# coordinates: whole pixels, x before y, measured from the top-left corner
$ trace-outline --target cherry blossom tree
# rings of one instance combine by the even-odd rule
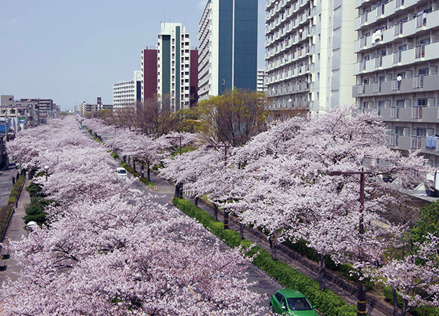
[[[426,236],[426,240],[422,243],[414,242],[408,238],[406,229],[393,237],[393,247],[388,247],[386,253],[377,260],[375,267],[370,266],[366,269],[366,273],[385,285],[391,287],[392,291],[394,308],[393,313],[394,316],[405,316],[414,307],[430,306],[439,307],[439,259],[437,250],[439,245],[439,237],[430,234]],[[399,313],[397,295],[401,296],[403,300],[403,304]]]
[[[424,159],[413,153],[406,157],[386,147],[386,128],[380,118],[368,114],[352,116],[350,109],[336,109],[326,113],[306,118],[296,118],[277,123],[270,130],[255,137],[247,144],[231,151],[226,166],[213,159],[203,157],[200,162],[193,153],[192,159],[187,156],[183,163],[178,159],[168,164],[167,175],[189,183],[185,186],[201,194],[207,194],[211,200],[222,201],[221,206],[239,216],[243,222],[263,228],[270,237],[294,241],[304,239],[319,253],[321,272],[320,284],[323,288],[324,259],[330,254],[337,262],[355,262],[360,259],[365,260],[373,247],[368,247],[380,232],[375,223],[388,222],[379,215],[388,211],[388,203],[397,203],[394,193],[405,189],[406,184],[410,185],[422,180],[422,176],[428,171]],[[358,175],[344,175],[332,176],[332,172],[361,171],[365,169],[368,173],[365,189],[366,201],[363,212],[359,200],[360,183]],[[399,179],[400,185],[385,182],[379,177],[383,173]],[[358,229],[361,220],[364,230],[360,237]]]
[[[220,251],[218,241],[213,237],[198,223],[188,218],[174,208],[170,209],[152,202],[153,197],[131,188],[128,181],[121,181],[111,171],[113,162],[104,148],[82,135],[73,120],[67,120],[56,127],[60,129],[56,134],[49,126],[20,135],[11,146],[22,154],[24,160],[41,170],[45,164],[49,166],[49,177],[37,180],[43,187],[45,193],[61,202],[46,209],[51,225],[36,230],[20,241],[11,242],[15,258],[22,270],[17,281],[8,280],[2,292],[4,315],[100,314],[123,315],[162,315],[239,314],[260,315],[266,313],[266,308],[257,307],[262,296],[250,291],[246,276],[246,265],[247,261],[237,249],[225,252]],[[20,142],[27,143],[28,138],[40,136],[32,148],[23,149]],[[79,140],[74,145],[68,141],[71,137]]]

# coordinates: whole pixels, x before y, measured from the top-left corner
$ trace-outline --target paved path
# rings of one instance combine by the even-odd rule
[[[7,205],[8,200],[12,187],[12,176],[17,176],[15,175],[19,172],[15,168],[15,164],[8,164],[10,165],[6,168],[0,170],[0,207]]]
[[[25,215],[25,209],[26,205],[30,204],[30,198],[29,193],[24,189],[31,183],[28,181],[26,181],[21,195],[16,208],[13,215],[5,236],[4,243],[5,245],[9,245],[10,240],[15,241],[21,240],[24,235],[26,238],[28,233],[25,229],[25,224],[23,218]],[[18,279],[16,273],[20,271],[20,270],[15,261],[12,251],[10,257],[6,261],[6,270],[0,272],[0,285],[5,281],[7,276],[14,280]]]

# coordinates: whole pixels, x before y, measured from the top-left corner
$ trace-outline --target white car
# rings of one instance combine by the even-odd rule
[[[38,224],[34,221],[29,221],[26,225],[26,229],[31,232],[35,230],[38,226]]]
[[[123,177],[127,177],[127,172],[125,168],[119,167],[117,168],[116,169],[117,175]]]

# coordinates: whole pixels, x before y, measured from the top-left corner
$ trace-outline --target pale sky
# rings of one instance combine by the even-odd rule
[[[160,30],[160,22],[181,22],[191,36],[191,46],[197,47],[198,23],[207,0],[38,0],[0,0],[0,95],[14,95],[15,99],[26,98],[51,98],[64,110],[72,109],[76,105],[84,101],[95,104],[97,96],[101,96],[104,104],[112,104],[112,87],[115,82],[132,80],[134,70],[140,70],[140,51],[146,47],[155,48]],[[265,0],[258,0],[259,4],[258,65],[260,69],[264,67],[264,36]]]

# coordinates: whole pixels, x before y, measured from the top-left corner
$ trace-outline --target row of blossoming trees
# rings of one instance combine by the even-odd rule
[[[370,276],[392,288],[396,304],[396,294],[402,295],[404,303],[401,314],[405,315],[413,306],[433,305],[437,307],[439,295],[437,236],[425,236],[426,241],[422,244],[416,244],[411,241],[408,234],[410,225],[388,220],[392,215],[410,207],[406,192],[412,185],[421,183],[429,169],[424,159],[415,152],[405,156],[386,147],[386,127],[378,117],[367,114],[353,116],[349,109],[336,109],[327,113],[305,118],[299,117],[274,124],[269,130],[258,135],[242,147],[230,148],[227,143],[201,147],[197,150],[166,160],[161,175],[181,184],[194,195],[200,197],[206,195],[210,201],[236,216],[241,222],[261,228],[271,237],[281,241],[289,240],[295,242],[302,239],[319,254],[320,270],[320,286],[324,287],[323,279],[326,257],[330,256],[336,263],[352,263],[365,276]],[[360,171],[365,173],[365,202],[363,208],[360,202]],[[396,305],[394,315],[398,314]]]
[[[338,263],[348,262],[362,269],[363,274],[374,277],[392,288],[394,295],[399,294],[404,298],[403,315],[413,306],[437,305],[438,285],[437,237],[428,235],[422,245],[411,242],[408,232],[409,226],[387,221],[393,213],[408,205],[402,192],[410,185],[421,182],[428,170],[424,160],[413,153],[406,157],[385,147],[385,128],[379,118],[368,115],[352,116],[348,110],[335,110],[328,113],[306,118],[296,118],[272,125],[268,131],[260,134],[243,146],[234,148],[218,143],[215,149],[205,143],[196,150],[180,155],[170,156],[180,146],[193,145],[198,138],[191,134],[172,134],[156,138],[102,124],[98,121],[88,120],[83,124],[107,138],[106,144],[112,148],[144,162],[147,167],[159,163],[164,165],[160,173],[200,197],[206,194],[211,202],[236,215],[242,223],[255,225],[280,241],[303,239],[319,253],[321,270],[320,281],[322,288],[325,257],[329,256]],[[171,313],[187,303],[193,308],[221,308],[224,312],[241,313],[233,298],[243,294],[238,292],[225,302],[218,285],[206,285],[212,292],[206,294],[200,286],[200,275],[220,270],[225,260],[230,263],[227,268],[239,270],[233,263],[242,259],[234,252],[234,260],[222,259],[217,266],[214,257],[208,265],[205,252],[200,253],[203,259],[193,253],[198,251],[188,245],[208,238],[190,235],[178,238],[184,243],[171,251],[168,237],[175,233],[175,222],[161,212],[163,208],[120,184],[114,177],[112,167],[104,168],[102,164],[111,166],[107,152],[79,134],[77,128],[64,120],[63,127],[56,121],[53,126],[25,132],[8,147],[30,166],[49,166],[49,180],[39,179],[45,192],[62,203],[60,207],[50,209],[50,228],[39,231],[28,240],[15,245],[25,267],[23,283],[12,283],[8,293],[12,307],[19,293],[29,293],[28,305],[57,306],[43,286],[67,299],[61,307],[84,303],[79,297],[99,296],[96,305],[88,301],[84,310],[101,306],[122,313],[131,310],[149,313]],[[178,258],[177,266],[167,266],[166,259],[143,268],[142,258],[156,262],[151,253],[143,248],[137,252],[140,243],[145,247],[163,247],[163,251]],[[367,171],[365,186],[365,206],[363,212],[359,199],[359,176],[339,173]],[[156,281],[150,272],[161,274],[169,287],[154,286],[155,292],[149,288]],[[240,303],[242,309],[253,298],[241,283],[239,288],[246,293]],[[76,238],[78,228],[83,234],[94,232],[86,242]],[[183,277],[186,283],[174,276],[178,271],[192,275]],[[71,287],[64,287],[69,278],[77,278]],[[118,284],[132,272],[136,271],[130,280]],[[122,268],[130,270],[117,273],[111,269]],[[32,298],[41,296],[42,305]],[[219,256],[215,245],[211,253]],[[359,234],[359,225],[363,226],[363,233]],[[36,284],[29,275],[40,280]],[[124,254],[126,259],[115,259]],[[201,270],[199,263],[208,268]],[[214,275],[209,280],[217,282]],[[145,238],[146,246],[139,239]],[[157,307],[157,300],[164,304]],[[124,204],[118,205],[120,198]]]
[[[205,141],[198,144],[199,149],[171,157],[169,149],[179,147],[178,140],[182,141],[181,147],[196,142],[197,137],[191,134],[178,134],[166,135],[155,139],[128,131],[111,134],[112,126],[103,126],[101,122],[87,120],[86,125],[102,134],[116,135],[106,143],[126,155],[136,157],[145,162],[148,166],[159,163],[166,167],[160,169],[161,175],[189,191],[196,197],[206,196],[214,204],[233,214],[244,224],[249,224],[262,229],[272,238],[282,241],[288,240],[294,242],[302,239],[319,254],[320,269],[319,282],[323,289],[326,257],[330,256],[336,263],[351,263],[361,272],[360,277],[368,276],[391,287],[395,302],[394,315],[398,313],[396,294],[401,295],[404,303],[400,315],[404,315],[415,306],[437,306],[439,294],[437,236],[426,235],[422,244],[412,242],[409,231],[414,222],[394,221],[399,215],[410,211],[411,205],[405,191],[414,185],[423,182],[427,173],[431,171],[422,157],[415,152],[403,157],[400,152],[390,150],[386,145],[386,127],[378,117],[367,114],[353,116],[349,109],[336,109],[327,113],[306,118],[299,117],[273,124],[268,131],[255,136],[245,145],[233,148],[228,144],[213,144]],[[364,207],[360,203],[360,177],[357,172],[365,172]]]
[[[42,186],[43,192],[58,203],[48,208],[48,223],[22,240],[11,243],[15,259],[22,268],[17,281],[8,280],[2,290],[2,306],[5,315],[169,315],[246,314],[260,315],[267,312],[255,304],[262,298],[248,289],[250,285],[246,280],[244,259],[237,249],[222,253],[217,243],[198,223],[184,216],[173,208],[169,209],[154,202],[152,197],[132,188],[132,182],[139,180],[120,179],[114,171],[115,163],[104,146],[98,146],[96,142],[80,131],[74,119],[67,117],[62,120],[53,120],[47,125],[21,132],[15,140],[7,144],[9,153],[20,159],[25,167],[47,172],[47,177],[38,177],[34,181]],[[100,126],[102,133],[113,133],[131,145],[123,150],[153,164],[158,159],[155,155],[165,150],[159,150],[149,138],[125,134],[123,130]]]

